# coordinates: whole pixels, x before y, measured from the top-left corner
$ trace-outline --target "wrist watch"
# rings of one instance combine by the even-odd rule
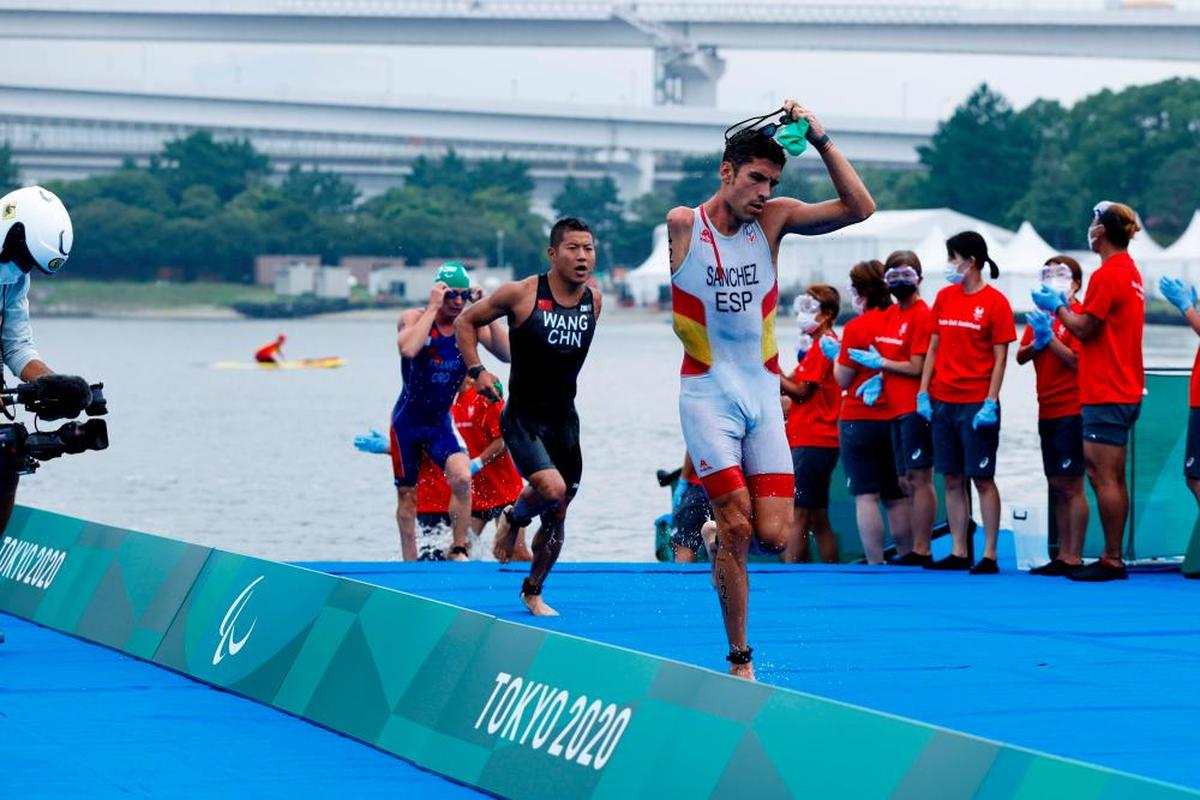
[[[468,368],[467,373],[469,377],[473,380],[477,379],[484,370],[484,366],[482,364],[478,364]]]

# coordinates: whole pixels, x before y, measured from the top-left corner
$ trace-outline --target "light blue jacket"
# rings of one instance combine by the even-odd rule
[[[2,302],[0,325],[0,347],[4,363],[17,378],[29,363],[39,357],[33,345],[33,336],[30,322],[28,296],[30,277],[13,264],[0,264],[0,298]]]

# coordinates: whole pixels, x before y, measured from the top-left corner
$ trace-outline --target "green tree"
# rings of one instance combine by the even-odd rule
[[[20,179],[19,168],[14,160],[10,141],[5,141],[0,147],[0,194],[6,193],[20,187]]]
[[[650,255],[653,245],[653,232],[658,225],[665,224],[666,214],[676,205],[673,191],[669,189],[659,189],[633,199],[629,204],[625,222],[613,241],[613,253],[616,264],[628,267],[637,267]]]
[[[929,170],[923,189],[923,202],[936,206],[946,206],[997,224],[1003,224],[1013,203],[1025,193],[1031,179],[1031,164],[1038,143],[1028,120],[1017,115],[1004,97],[988,88],[985,84],[976,89],[948,120],[939,125],[929,145],[919,148],[920,160]]]
[[[553,207],[558,217],[576,217],[586,222],[592,230],[597,240],[597,269],[604,270],[611,268],[615,257],[613,250],[620,238],[624,227],[623,208],[616,184],[610,176],[598,180],[580,181],[569,175],[561,191],[553,200]]]
[[[285,200],[305,207],[318,214],[345,214],[352,209],[359,195],[357,188],[343,177],[334,173],[320,170],[315,167],[306,171],[298,165],[293,165],[286,174],[279,188],[279,192]]]
[[[675,205],[691,207],[697,206],[712,196],[717,187],[719,169],[721,161],[721,152],[705,156],[687,156],[680,165],[683,176],[673,187]]]
[[[472,191],[477,192],[492,189],[497,189],[506,194],[527,197],[532,195],[535,183],[529,174],[529,166],[525,162],[503,158],[483,160],[476,163],[469,174]]]
[[[1173,242],[1186,228],[1195,210],[1200,208],[1200,146],[1178,150],[1165,160],[1154,173],[1145,194],[1144,202],[1147,212],[1144,221],[1149,230],[1162,236],[1165,243]]]
[[[162,176],[172,196],[179,198],[187,188],[196,185],[205,185],[213,188],[223,203],[228,201],[251,185],[265,178],[271,171],[268,157],[258,152],[247,138],[218,142],[209,131],[201,130],[183,138],[170,141],[165,144],[161,159],[156,161],[153,169]]]

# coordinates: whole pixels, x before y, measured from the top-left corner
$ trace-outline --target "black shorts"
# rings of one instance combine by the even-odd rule
[[[1085,473],[1085,467],[1083,451],[1083,424],[1081,414],[1064,417],[1039,420],[1038,424],[1044,473],[1048,477],[1082,477]]]
[[[1129,403],[1086,404],[1082,406],[1082,424],[1084,441],[1119,447],[1127,447],[1129,431],[1139,418],[1141,403]]]
[[[500,430],[506,446],[520,474],[528,481],[534,473],[549,469],[556,469],[565,481],[568,498],[574,497],[578,490],[582,472],[582,457],[579,440],[579,419],[573,408],[565,417],[549,420],[535,419],[513,410],[513,406],[509,405],[501,413]]]
[[[973,420],[983,403],[951,403],[934,400],[932,424],[934,448],[934,464],[937,472],[944,475],[963,475],[970,478],[993,478],[995,473],[1001,414],[997,408],[997,425],[973,429]]]
[[[1189,411],[1185,457],[1185,467],[1184,471],[1185,477],[1189,479],[1200,480],[1200,408],[1192,407]]]
[[[829,505],[829,494],[832,474],[836,467],[839,456],[839,449],[835,447],[804,446],[791,448],[795,485],[795,506],[812,510],[827,509]]]
[[[896,500],[904,496],[898,482],[892,450],[890,422],[886,420],[842,420],[839,424],[840,453],[848,480],[848,487],[851,495],[878,494],[883,500]]]
[[[703,547],[701,529],[705,522],[713,518],[708,498],[702,486],[698,484],[689,484],[672,516],[672,530],[670,541],[672,545],[685,547],[699,553]]]
[[[933,448],[932,427],[930,423],[917,413],[913,412],[890,420],[890,428],[892,447],[897,475],[903,475],[909,470],[920,470],[933,468]]]

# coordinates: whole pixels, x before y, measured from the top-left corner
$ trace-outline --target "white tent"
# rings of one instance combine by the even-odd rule
[[[921,295],[931,306],[939,291],[947,285],[944,275],[944,267],[947,262],[946,240],[948,236],[941,227],[935,225],[917,245],[911,248],[917,255],[922,267]]]
[[[664,293],[664,288],[670,286],[671,275],[670,271],[669,248],[666,225],[661,224],[654,229],[652,251],[648,258],[638,267],[627,274],[625,279],[628,290],[638,305],[653,305],[659,303]]]
[[[1142,268],[1147,290],[1156,293],[1158,278],[1163,275],[1180,277],[1192,282],[1200,281],[1200,210],[1196,210],[1186,230],[1171,246],[1143,261],[1135,254],[1131,243],[1130,251],[1136,261]],[[1133,239],[1135,243],[1141,236],[1141,234]]]
[[[1050,257],[1059,254],[1036,231],[1030,222],[1024,221],[1011,241],[992,256],[1000,268],[1000,277],[992,284],[1007,297],[1015,312],[1032,311],[1033,305],[1030,291],[1040,283],[1041,268]]]

